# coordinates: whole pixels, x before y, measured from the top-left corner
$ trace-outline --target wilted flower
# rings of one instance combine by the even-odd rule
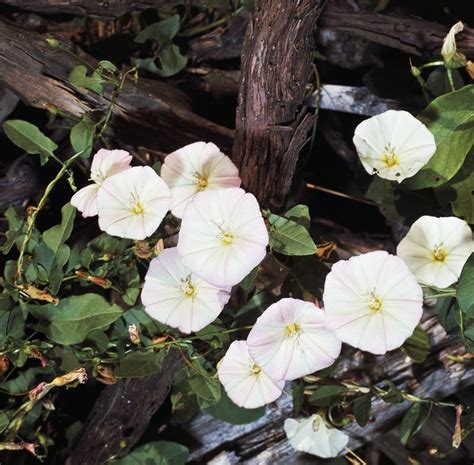
[[[284,381],[275,381],[253,361],[249,354],[246,341],[234,341],[229,347],[224,357],[221,361],[218,367],[218,376],[229,398],[237,405],[241,407],[250,409],[259,407],[274,401],[281,395],[284,385]]]
[[[284,425],[284,430],[291,445],[294,449],[314,455],[323,458],[328,458],[335,457],[347,446],[350,436],[339,430],[326,425],[323,418],[319,415],[315,414],[308,418],[298,420],[290,418],[285,420]]]
[[[78,383],[82,384],[86,382],[87,378],[87,374],[85,368],[79,368],[69,372],[61,376],[54,378],[52,382],[48,385],[57,387],[59,386],[63,386],[77,381]]]
[[[237,168],[227,156],[223,154],[214,143],[196,142],[181,148],[167,156],[161,168],[161,175],[172,191],[172,200],[171,211],[176,217],[182,218],[185,207],[193,197],[197,193],[207,189],[214,189],[240,186],[241,182]]]
[[[176,328],[185,333],[200,330],[216,319],[230,298],[230,287],[220,288],[209,284],[186,268],[175,247],[163,250],[159,255],[151,261],[146,277],[141,297],[147,313],[153,318],[163,323]]]
[[[446,67],[451,68],[456,68],[464,66],[468,63],[467,62],[465,55],[457,52],[456,40],[455,35],[464,30],[464,26],[462,22],[459,22],[452,26],[449,32],[444,39],[443,44],[441,51],[442,56]]]
[[[434,137],[424,124],[405,111],[389,110],[381,114],[372,117],[359,124],[356,129],[353,141],[363,166],[368,173],[378,175],[382,178],[399,182],[416,174],[431,158],[436,150]]]
[[[141,341],[138,327],[135,323],[128,325],[128,328],[129,338],[132,343],[136,345],[139,345]]]
[[[79,190],[71,199],[71,204],[81,212],[83,217],[90,217],[98,214],[97,205],[97,193],[104,180],[113,175],[123,171],[129,169],[132,157],[127,151],[121,150],[112,150],[100,149],[94,156],[91,167],[91,179],[93,183]]]
[[[183,258],[184,264],[194,273],[208,282],[218,286],[231,286],[237,284],[261,262],[265,256],[268,243],[268,233],[256,199],[251,193],[245,193],[241,188],[230,188],[204,191],[195,196],[185,209],[178,241],[178,251]]]
[[[272,378],[277,379],[292,380],[309,374],[332,365],[341,351],[341,341],[335,337],[334,333],[326,329],[324,321],[324,312],[313,303],[291,298],[284,298],[268,307],[258,319],[249,334],[247,340],[251,356]]]
[[[360,349],[377,354],[383,354],[388,351],[400,347],[407,338],[411,336],[422,315],[423,293],[413,274],[401,259],[384,251],[375,251],[351,258],[345,261],[340,261],[333,265],[331,271],[326,278],[323,297],[325,308],[326,324],[342,341]]]
[[[403,259],[420,283],[440,288],[445,288],[457,281],[464,265],[474,249],[471,229],[466,222],[456,217],[446,217],[440,218],[429,216],[423,216],[414,223],[407,234],[397,246],[397,255]]]
[[[169,209],[171,202],[171,192],[165,183],[150,166],[137,166],[108,178],[103,183],[98,193],[97,200],[99,220],[99,225],[101,229],[111,235],[136,240],[142,240],[151,235],[156,231]]]

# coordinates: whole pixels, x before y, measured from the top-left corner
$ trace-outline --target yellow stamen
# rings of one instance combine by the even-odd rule
[[[447,254],[446,250],[442,247],[442,244],[438,245],[434,248],[432,254],[433,254],[433,258],[436,262],[437,261],[443,262],[446,258]]]
[[[221,238],[222,242],[226,245],[228,245],[232,244],[234,237],[233,239],[233,234],[229,231],[225,231],[227,232],[222,233]]]
[[[202,191],[206,189],[208,185],[208,179],[204,177],[198,176],[198,178],[196,182],[197,187],[199,191]]]
[[[383,303],[381,299],[373,294],[372,294],[371,298],[368,303],[369,311],[372,313],[376,313],[381,310]]]
[[[253,375],[257,375],[261,372],[261,368],[254,362],[251,364],[251,368],[250,368]]]
[[[315,432],[319,430],[321,423],[321,419],[320,417],[316,417],[313,421],[312,424],[312,428]]]
[[[184,283],[182,287],[184,294],[188,297],[194,297],[197,292],[196,286],[191,282],[190,278],[188,278]]]
[[[299,334],[301,332],[301,328],[300,325],[294,322],[293,323],[286,325],[284,329],[286,337],[292,337]]]
[[[144,208],[142,204],[138,199],[134,205],[133,205],[130,212],[136,215],[140,215],[144,214]]]
[[[399,165],[399,157],[394,153],[384,153],[382,159],[387,168],[391,168],[395,166]]]

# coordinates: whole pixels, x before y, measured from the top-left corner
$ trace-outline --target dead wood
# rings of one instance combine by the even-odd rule
[[[0,19],[0,83],[16,93],[26,104],[43,109],[49,106],[54,107],[77,118],[91,112],[102,113],[110,106],[111,90],[107,88],[103,97],[89,90],[75,88],[68,80],[69,72],[80,63],[78,59],[59,49],[53,49],[47,43],[44,35],[25,30]],[[190,111],[184,94],[165,82],[140,78],[137,84],[130,78],[126,83],[116,103],[108,134],[118,141],[134,146],[141,146],[164,152],[172,151],[183,145],[199,140],[213,141],[225,151],[230,151],[233,131],[206,120]],[[82,55],[93,67],[97,62],[88,55]]]

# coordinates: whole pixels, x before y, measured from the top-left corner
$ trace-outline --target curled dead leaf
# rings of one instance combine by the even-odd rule
[[[100,364],[95,367],[96,373],[96,379],[104,384],[108,385],[112,385],[116,383],[117,379],[114,374],[114,369],[112,365],[104,365]]]
[[[59,299],[53,296],[45,290],[39,289],[32,285],[24,286],[19,283],[16,287],[24,294],[31,298],[35,300],[45,301],[54,305],[56,305],[59,303]]]
[[[316,255],[322,260],[324,260],[328,259],[331,254],[334,250],[336,250],[337,246],[334,242],[330,241],[332,242],[328,242],[321,244],[318,245]]]

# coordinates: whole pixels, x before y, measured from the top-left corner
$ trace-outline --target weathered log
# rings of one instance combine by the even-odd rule
[[[149,424],[151,418],[168,396],[174,376],[182,362],[181,356],[178,351],[171,351],[165,359],[161,372],[155,375],[138,379],[127,379],[121,380],[116,384],[105,387],[97,400],[89,417],[83,428],[83,433],[69,460],[70,465],[101,465],[119,453],[125,455],[135,444],[142,435]]]
[[[236,120],[236,132],[233,154],[234,161],[240,168],[240,173],[244,187],[256,195],[261,205],[278,211],[282,209],[291,187],[296,164],[300,150],[307,141],[307,135],[314,122],[314,116],[300,108],[304,100],[306,85],[311,73],[312,51],[314,47],[314,28],[323,4],[317,0],[305,0],[298,2],[291,0],[261,0],[256,2],[250,20],[242,53],[241,79]]]
[[[266,416],[248,425],[236,426],[224,424],[206,414],[202,413],[195,417],[186,428],[198,445],[191,450],[192,463],[199,464],[214,460],[221,464],[282,464],[291,463],[297,465],[317,463],[313,457],[297,453],[290,445],[286,439],[282,426],[285,419],[293,416],[291,396],[284,395],[268,408]],[[422,327],[429,333],[432,348],[430,356],[421,366],[407,361],[407,357],[401,351],[397,351],[384,356],[357,353],[355,357],[345,359],[336,372],[336,377],[340,379],[349,378],[362,372],[375,383],[388,379],[393,380],[398,388],[418,396],[440,400],[461,389],[474,385],[474,366],[453,362],[448,356],[465,353],[462,343],[454,338],[448,337],[431,311],[427,311]],[[388,404],[375,397],[372,404],[371,422],[361,429],[355,422],[344,428],[351,438],[349,446],[354,449],[373,440],[399,423],[401,416],[411,404],[406,401],[399,404]],[[430,438],[425,437],[421,444],[426,448],[431,445]],[[454,415],[452,423],[447,426],[452,433],[454,427]],[[381,449],[390,448],[385,441]],[[449,443],[444,445],[445,449],[449,448]],[[288,387],[285,392],[292,392]],[[400,436],[396,437],[399,444]]]
[[[44,35],[25,30],[0,19],[0,82],[13,91],[26,103],[36,108],[56,107],[60,110],[77,118],[81,118],[84,114],[94,112],[103,112],[110,106],[111,90],[106,88],[103,97],[89,90],[75,88],[68,80],[69,72],[80,63],[79,59],[57,48],[51,48],[47,43]],[[214,142],[225,151],[229,151],[232,143],[233,131],[211,122],[191,112],[186,103],[186,95],[164,82],[139,78],[137,85],[130,77],[126,83],[116,102],[110,124],[109,133],[116,141],[166,152],[172,151],[181,146],[199,140],[208,140]],[[86,54],[82,58],[94,66],[97,62]]]

